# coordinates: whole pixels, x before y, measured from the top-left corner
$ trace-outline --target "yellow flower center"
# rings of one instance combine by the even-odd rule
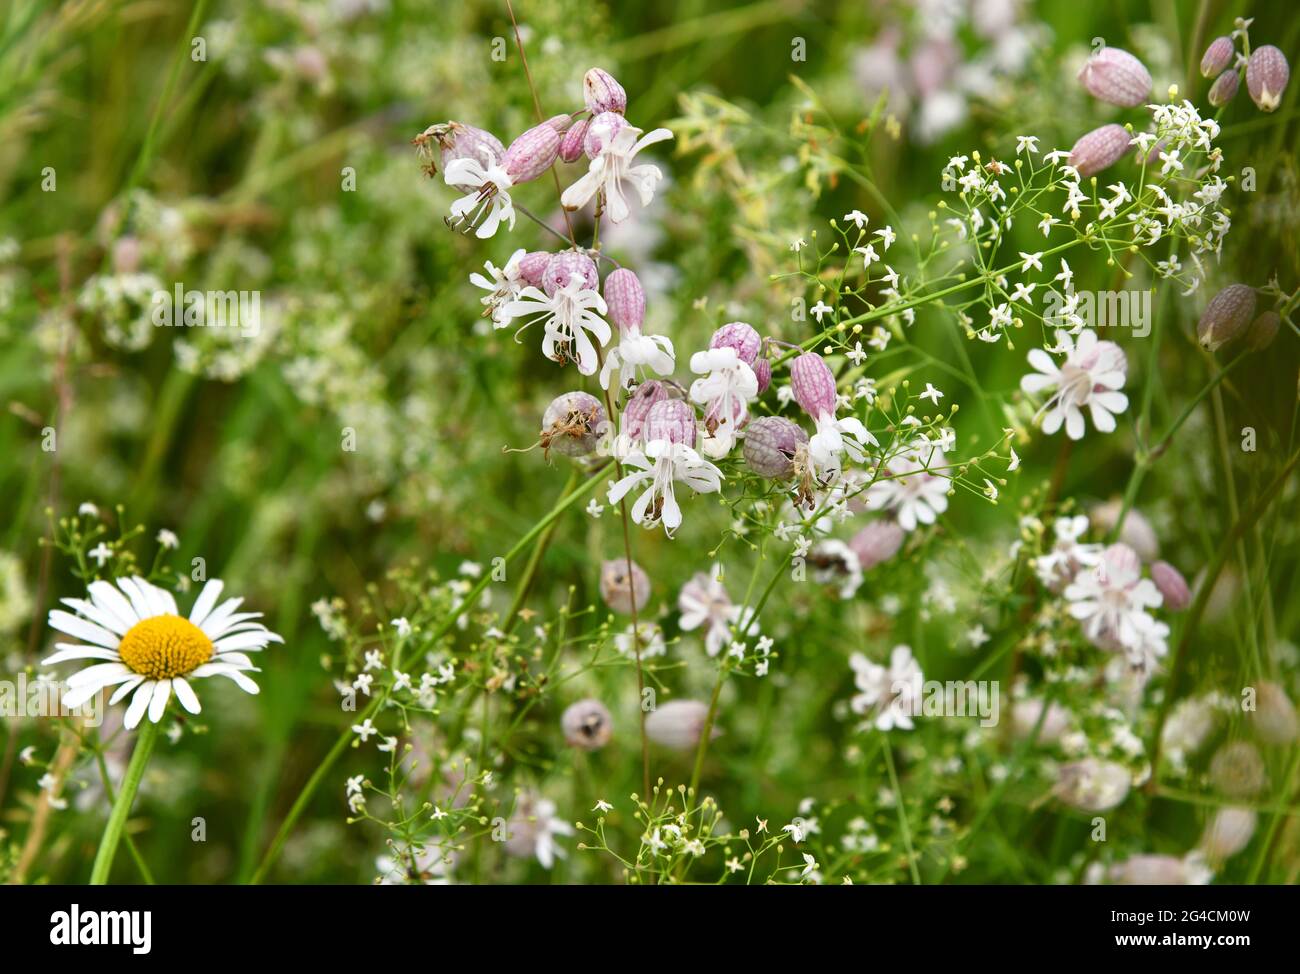
[[[156,680],[167,679],[187,674],[213,656],[214,648],[211,640],[196,626],[187,619],[173,615],[163,615],[144,619],[135,625],[122,637],[118,650],[121,660],[134,672]]]

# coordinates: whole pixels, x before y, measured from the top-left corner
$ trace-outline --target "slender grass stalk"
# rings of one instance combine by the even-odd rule
[[[1207,567],[1196,597],[1183,622],[1182,636],[1174,653],[1165,694],[1159,710],[1150,746],[1152,756],[1148,789],[1155,790],[1159,784],[1159,772],[1162,755],[1162,732],[1188,662],[1190,644],[1197,633],[1200,619],[1208,603],[1220,573],[1240,538],[1256,523],[1288,481],[1300,458],[1300,451],[1290,457],[1253,506],[1239,517],[1224,537],[1212,561]]]
[[[886,739],[882,748],[898,812],[898,819],[908,861],[909,870],[914,885],[922,885],[916,861],[916,855],[912,843],[910,826],[904,805],[904,800],[896,770],[891,747]]]
[[[107,883],[114,857],[139,786],[158,737],[160,725],[146,716],[139,727],[133,752],[98,848],[92,869],[90,880],[90,885],[103,885]]]
[[[254,886],[261,883],[279,856],[285,842],[325,776],[342,755],[354,736],[349,726],[342,731],[332,747],[318,765],[296,798],[262,860],[248,882]],[[590,475],[587,480],[565,496],[514,545],[503,557],[507,563],[516,557],[545,531],[550,524],[601,482],[602,467]],[[435,642],[448,633],[461,615],[477,602],[478,597],[491,581],[491,575],[485,573],[461,601],[431,634],[428,641]],[[358,716],[360,722],[375,715],[387,699],[386,693],[380,693]],[[397,667],[398,660],[394,660],[393,667]]]

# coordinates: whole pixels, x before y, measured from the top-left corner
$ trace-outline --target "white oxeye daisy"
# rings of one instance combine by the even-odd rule
[[[113,582],[97,581],[88,585],[89,600],[67,598],[60,600],[78,614],[56,609],[49,611],[49,625],[90,645],[58,643],[56,653],[42,661],[42,667],[72,660],[102,660],[70,676],[62,705],[77,708],[107,686],[118,686],[108,703],[114,704],[132,694],[124,719],[124,727],[133,730],[147,713],[154,724],[161,720],[173,690],[184,709],[197,715],[201,708],[189,679],[223,675],[251,694],[259,693],[257,685],[244,674],[258,671],[246,653],[284,639],[254,620],[262,613],[236,612],[244,599],[236,597],[216,605],[224,583],[210,579],[197,598],[187,619],[181,615],[171,593],[139,577],[122,577]]]

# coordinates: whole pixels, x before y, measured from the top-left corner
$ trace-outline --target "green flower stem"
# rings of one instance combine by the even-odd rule
[[[155,885],[155,881],[150,869],[130,835],[124,831],[123,839],[143,878],[148,885]],[[116,794],[111,782],[107,766],[102,749],[96,746],[95,757],[106,797],[110,804],[116,801]]]
[[[90,881],[90,885],[103,885],[107,882],[114,856],[139,785],[159,734],[159,725],[146,716],[139,729],[134,750],[103,834],[93,865]]]
[[[332,747],[312,774],[295,800],[261,862],[249,881],[253,885],[259,885],[279,856],[285,842],[308,803],[326,775],[350,744],[353,734],[350,725],[342,731]],[[589,476],[587,480],[562,498],[547,515],[537,522],[504,556],[507,563],[515,558],[545,531],[549,525],[601,482],[606,466],[601,466]],[[428,641],[436,642],[452,629],[460,615],[476,604],[478,597],[492,580],[490,573],[485,573],[470,591],[431,634]],[[375,715],[387,700],[387,693],[380,693],[358,716],[359,723]]]

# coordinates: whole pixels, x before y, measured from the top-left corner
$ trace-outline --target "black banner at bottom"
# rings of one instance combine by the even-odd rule
[[[536,961],[539,942],[623,931],[653,955],[667,945],[654,943],[662,935],[675,942],[683,931],[727,940],[726,954],[771,949],[770,938],[754,934],[758,925],[806,955],[831,948],[842,938],[868,937],[873,958],[883,949],[920,959],[928,948],[1027,960],[1121,954],[1155,956],[1199,952],[1225,961],[1262,948],[1275,954],[1293,941],[1296,890],[1286,887],[816,887],[748,889],[709,887],[658,888],[598,887],[35,887],[0,887],[0,925],[11,957],[48,951],[69,961],[88,961],[100,956],[130,963],[137,958],[247,960],[265,947],[273,956],[290,949],[297,964],[319,957],[334,963],[373,960],[398,943],[431,934],[442,943],[490,945],[492,961],[506,959],[512,951]]]

